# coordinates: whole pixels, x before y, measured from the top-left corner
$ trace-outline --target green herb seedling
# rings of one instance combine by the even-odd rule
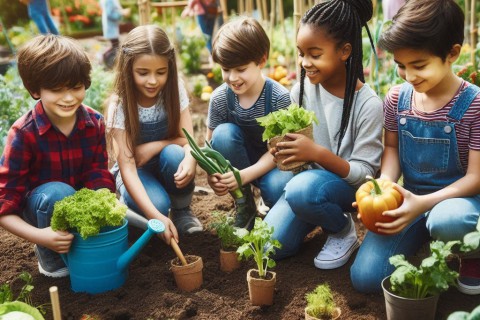
[[[333,317],[335,313],[336,307],[331,290],[328,284],[321,284],[316,287],[313,291],[307,293],[305,296],[307,302],[307,306],[306,311],[310,316],[320,319],[329,319]]]
[[[449,286],[454,285],[459,274],[448,267],[446,260],[448,256],[452,254],[452,247],[460,243],[460,241],[450,241],[446,243],[439,241],[434,241],[430,243],[431,255],[423,260],[418,268],[409,263],[403,255],[397,255],[390,257],[389,262],[397,268],[390,277],[391,291],[405,298],[419,299],[436,295],[447,290]]]
[[[237,229],[234,225],[234,218],[225,214],[218,212],[212,212],[213,220],[214,221],[210,224],[210,228],[214,229],[220,241],[221,247],[224,251],[236,251],[237,248],[243,244],[243,240],[235,233]]]
[[[267,223],[260,218],[256,217],[254,227],[250,232],[245,229],[238,229],[236,233],[245,243],[238,248],[237,252],[241,258],[247,259],[252,256],[256,264],[259,275],[261,278],[265,278],[267,273],[268,268],[273,268],[276,264],[274,260],[269,257],[274,254],[276,248],[281,248],[280,241],[272,239],[273,227],[269,227]]]
[[[304,108],[301,107],[296,104],[291,104],[289,107],[272,112],[265,116],[256,119],[260,126],[265,127],[262,138],[265,142],[276,136],[282,136],[288,133],[296,132],[309,126],[314,122],[318,125],[318,120],[313,111],[308,111]]]

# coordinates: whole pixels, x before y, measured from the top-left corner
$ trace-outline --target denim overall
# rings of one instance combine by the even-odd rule
[[[236,124],[240,127],[243,133],[245,141],[250,142],[244,146],[246,146],[247,152],[251,163],[255,163],[267,150],[267,144],[262,139],[264,128],[260,126],[255,119],[242,120],[235,110],[235,103],[236,97],[233,91],[230,87],[227,87],[227,105],[228,109],[227,118],[227,122]],[[266,77],[265,90],[265,104],[264,115],[271,113],[271,106],[273,85],[272,80]]]
[[[194,180],[185,188],[179,189],[175,185],[173,177],[184,157],[184,152],[182,147],[174,144],[170,144],[163,148],[159,154],[151,158],[146,164],[141,167],[137,168],[138,175],[150,199],[156,208],[164,215],[168,215],[170,207],[178,209],[188,207],[190,204],[194,188]],[[139,144],[143,144],[149,142],[166,140],[168,131],[168,120],[165,113],[165,117],[153,122],[140,123],[140,139]],[[128,193],[123,183],[118,164],[115,165],[112,171],[116,177],[116,183],[122,199],[130,208],[137,212],[141,213],[141,211]]]
[[[425,121],[401,113],[411,110],[411,102],[413,87],[407,83],[401,86],[398,103],[398,119],[399,155],[405,188],[415,194],[420,195],[428,194],[439,190],[463,177],[466,171],[461,167],[454,124],[459,123],[475,97],[480,91],[478,87],[470,85],[463,90],[444,121]],[[429,211],[421,215],[398,234],[388,236],[367,232],[351,270],[352,283],[356,290],[363,292],[381,292],[381,280],[392,273],[394,268],[388,261],[389,257],[399,253],[408,256],[414,255],[424,243],[432,238],[444,241],[463,239],[464,234],[474,230],[477,223],[480,209],[480,196],[447,199],[437,204]]]
[[[475,86],[468,86],[462,92],[448,114],[445,121],[424,121],[408,115],[402,115],[402,113],[411,109],[411,100],[413,89],[411,85],[403,84],[399,93],[398,111],[399,158],[403,175],[404,187],[415,194],[428,194],[439,190],[456,181],[465,175],[465,171],[462,167],[459,156],[455,128],[455,124],[459,122],[475,97],[479,92],[479,88]]]

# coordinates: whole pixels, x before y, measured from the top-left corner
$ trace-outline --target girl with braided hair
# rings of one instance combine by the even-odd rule
[[[353,211],[352,204],[357,189],[364,181],[366,175],[375,175],[379,169],[382,150],[382,101],[364,81],[362,61],[362,28],[372,16],[372,0],[334,0],[320,3],[308,10],[301,20],[297,35],[297,45],[301,70],[300,82],[292,88],[291,97],[293,101],[314,112],[320,123],[313,128],[313,140],[299,134],[288,134],[289,141],[277,144],[277,148],[271,150],[272,154],[286,156],[284,164],[294,161],[306,161],[311,163],[311,169],[298,174],[289,181],[282,196],[266,216],[267,223],[274,228],[274,237],[282,243],[282,249],[277,251],[276,260],[296,254],[306,235],[319,225],[329,235],[323,248],[314,260],[315,266],[321,269],[333,269],[344,265],[359,244],[353,220],[346,212]]]

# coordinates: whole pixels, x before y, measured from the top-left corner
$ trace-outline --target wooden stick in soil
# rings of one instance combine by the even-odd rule
[[[185,258],[176,241],[172,238],[170,242],[170,244],[175,252],[177,256],[180,260],[183,266],[187,265],[187,262]]]
[[[53,286],[49,288],[51,302],[52,306],[53,318],[55,320],[62,320],[60,306],[59,300],[58,289],[56,286]]]

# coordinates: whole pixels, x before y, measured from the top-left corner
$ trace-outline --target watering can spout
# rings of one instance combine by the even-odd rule
[[[128,266],[139,253],[141,249],[145,246],[152,236],[159,233],[164,232],[165,228],[164,224],[160,220],[154,219],[150,219],[147,224],[147,229],[139,239],[125,252],[121,255],[117,262],[117,266],[118,270],[125,270]]]

